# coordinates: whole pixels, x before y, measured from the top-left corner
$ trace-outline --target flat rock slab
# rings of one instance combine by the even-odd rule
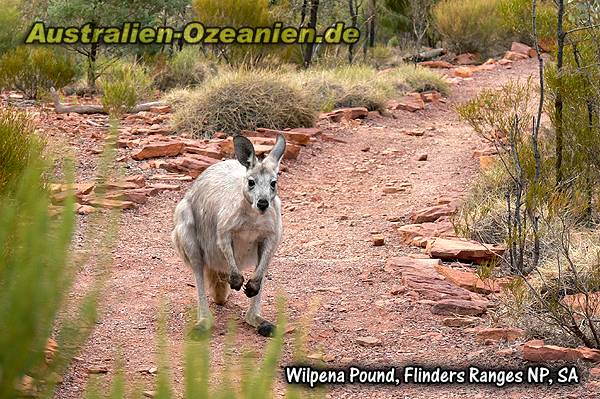
[[[439,237],[450,237],[454,236],[454,229],[452,225],[449,221],[445,220],[443,221],[429,222],[405,225],[397,228],[397,230],[402,240],[407,244],[424,248],[426,246],[429,239]]]
[[[449,299],[442,299],[438,301],[432,306],[431,311],[433,314],[449,316],[458,315],[479,316],[487,312],[487,306],[484,304],[469,300],[447,298]]]
[[[133,151],[131,155],[134,160],[142,160],[151,158],[162,157],[171,157],[179,155],[183,152],[185,146],[183,142],[179,141],[170,142],[162,143],[160,142],[148,144],[139,149]]]
[[[421,298],[435,301],[448,298],[452,298],[461,299],[467,301],[472,298],[472,293],[447,281],[434,268],[442,262],[438,259],[418,259],[407,257],[400,257],[398,258],[393,258],[388,261],[387,269],[391,272],[399,272],[404,285],[413,291],[417,292]]]
[[[468,290],[472,292],[483,294],[498,293],[502,291],[502,287],[508,283],[508,280],[502,280],[500,281],[492,278],[483,280],[473,271],[465,271],[459,270],[443,265],[436,265],[435,267],[437,271],[447,279],[447,280],[460,287]]]
[[[473,241],[455,238],[436,238],[428,242],[426,252],[433,258],[437,258],[445,260],[457,260],[477,263],[480,264],[484,262],[493,260],[498,256],[502,256],[505,250],[503,247],[491,244],[483,244]]]
[[[428,222],[433,222],[445,216],[450,216],[457,212],[457,207],[455,203],[445,203],[421,209],[413,212],[410,218],[412,222],[416,224]]]
[[[546,345],[543,340],[534,340],[526,342],[523,346],[523,356],[524,360],[535,362],[562,361],[573,362],[577,360],[581,360],[593,362],[600,362],[600,350],[582,347],[574,348],[569,348],[552,345]]]

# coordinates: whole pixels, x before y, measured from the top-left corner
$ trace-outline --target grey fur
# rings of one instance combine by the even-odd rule
[[[266,321],[262,318],[260,301],[265,274],[282,235],[281,206],[276,184],[280,161],[285,151],[285,138],[280,134],[272,151],[263,161],[257,160],[252,143],[246,138],[238,135],[233,139],[237,160],[227,160],[211,166],[202,173],[177,206],[174,215],[175,228],[172,233],[172,239],[176,249],[183,261],[191,267],[196,279],[198,299],[198,323],[205,328],[210,328],[212,320],[205,293],[206,284],[210,285],[211,281],[205,281],[207,268],[214,272],[208,274],[227,276],[230,287],[239,290],[243,281],[241,271],[255,266],[254,276],[246,283],[244,291],[252,299],[245,318],[248,323],[257,328]],[[268,207],[262,211],[258,205],[264,206],[268,200]]]

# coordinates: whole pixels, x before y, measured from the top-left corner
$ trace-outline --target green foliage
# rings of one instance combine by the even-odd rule
[[[0,325],[0,347],[5,349],[0,352],[0,398],[16,397],[15,389],[21,377],[34,368],[43,364],[43,352],[52,328],[55,317],[69,283],[69,274],[65,273],[68,261],[68,250],[74,225],[73,212],[66,212],[57,219],[51,217],[48,210],[49,200],[42,187],[39,165],[28,168],[22,175],[19,186],[13,198],[3,197],[0,212]],[[72,199],[66,202],[72,206]]]
[[[511,34],[513,39],[533,46],[532,11],[532,4],[531,0],[501,0],[499,11],[504,29]],[[549,1],[538,1],[536,17],[538,41],[545,42],[553,40],[556,36],[556,7]]]
[[[270,26],[276,21],[275,16],[270,9],[268,0],[192,0],[192,7],[197,18],[207,26],[216,26],[240,28],[245,27],[263,27]],[[286,46],[266,45],[250,45],[228,44],[212,46],[218,56],[223,58],[226,63],[235,66],[256,66],[268,53],[272,56],[282,51],[286,51]]]
[[[458,52],[473,52],[483,54],[493,54],[498,45],[506,41],[507,32],[503,28],[503,23],[499,11],[502,0],[442,0],[433,8],[433,18],[435,27],[442,38],[447,44],[451,50]]]
[[[404,65],[380,72],[372,67],[363,65],[354,65],[350,66],[342,66],[331,69],[312,69],[299,74],[295,74],[294,78],[299,81],[300,86],[311,93],[311,99],[321,111],[327,111],[341,107],[356,107],[361,106],[373,111],[385,112],[385,105],[388,100],[400,97],[409,91],[418,91],[437,90],[444,94],[449,94],[449,85],[437,72],[424,68],[411,65]]]
[[[59,89],[65,86],[75,78],[77,71],[74,63],[71,58],[62,52],[45,47],[20,46],[14,50],[4,54],[0,59],[0,85],[6,88],[20,90],[29,98],[37,98],[41,90],[48,90],[52,87]]]
[[[259,127],[278,129],[313,126],[316,118],[316,111],[306,95],[297,87],[289,83],[283,75],[277,72],[239,70],[241,71],[226,73],[210,81],[204,86],[189,93],[173,93],[170,97],[175,108],[174,123],[178,130],[192,133],[198,137],[209,137],[216,132],[224,132],[230,135],[236,134],[243,130],[253,130]],[[186,99],[172,100],[185,95]]]
[[[15,48],[21,39],[18,33],[22,28],[21,15],[19,8],[19,1],[15,0],[0,0],[0,9],[2,9],[2,13],[0,13],[0,55]]]
[[[178,52],[160,68],[154,79],[156,86],[162,90],[166,90],[174,88],[181,88],[197,86],[201,84],[211,76],[217,73],[217,64],[209,60],[194,46],[186,46],[183,50]]]
[[[40,158],[42,147],[42,142],[34,132],[34,127],[32,121],[23,113],[9,108],[0,110],[0,194],[13,188],[15,182],[26,169],[29,166]]]
[[[146,98],[151,91],[152,81],[141,64],[122,62],[117,62],[108,69],[102,77],[100,81],[100,86],[103,92],[102,101],[103,106],[112,114],[119,115],[128,112],[132,108],[142,99]]]

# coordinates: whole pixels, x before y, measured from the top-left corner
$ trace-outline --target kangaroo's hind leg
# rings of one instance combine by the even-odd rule
[[[175,213],[175,227],[172,234],[173,243],[183,261],[191,268],[195,276],[198,301],[198,320],[194,329],[198,332],[206,332],[211,329],[213,321],[208,305],[205,288],[204,273],[205,268],[202,250],[198,241],[192,212],[187,201],[183,200],[177,207]]]

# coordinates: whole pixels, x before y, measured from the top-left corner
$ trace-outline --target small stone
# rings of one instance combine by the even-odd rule
[[[90,374],[103,374],[108,373],[108,368],[105,366],[92,366],[87,368],[87,372]]]
[[[428,154],[426,153],[422,153],[417,155],[417,161],[426,161],[428,158]]]
[[[381,346],[382,344],[381,340],[375,337],[369,336],[365,336],[367,337],[360,337],[356,339],[356,343],[357,343],[362,346],[369,347]]]
[[[383,246],[385,241],[385,239],[383,235],[381,234],[373,234],[372,237],[372,242],[373,246]]]

